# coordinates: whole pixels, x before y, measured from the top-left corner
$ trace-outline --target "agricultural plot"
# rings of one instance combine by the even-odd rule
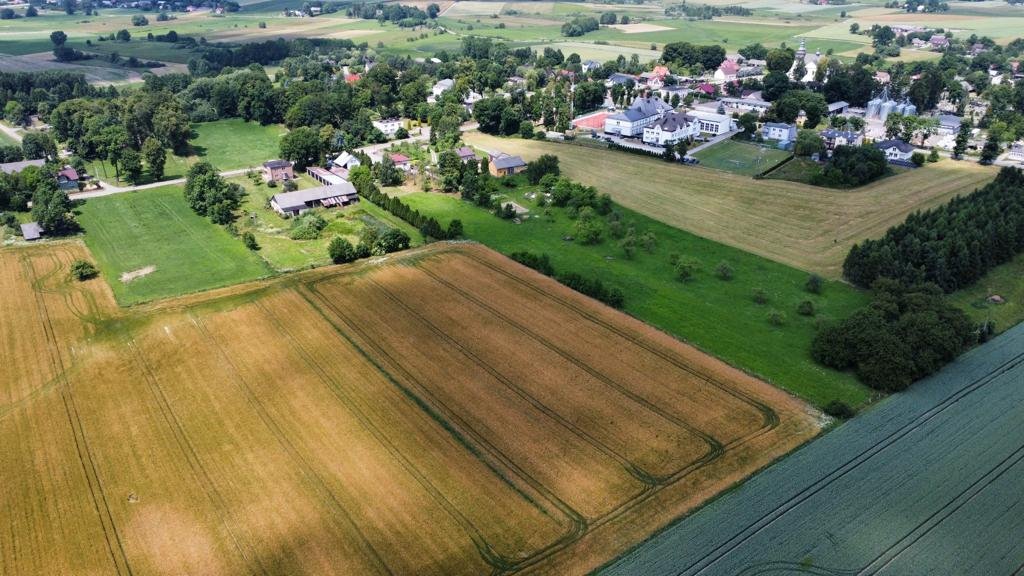
[[[0,334],[9,345],[0,348],[0,469],[5,479],[0,504],[12,521],[0,535],[0,564],[13,573],[298,573],[377,574],[584,573],[817,433],[818,425],[802,404],[781,392],[477,245],[436,245],[383,260],[309,272],[272,282],[246,286],[120,311],[102,282],[68,283],[70,259],[89,257],[78,243],[0,250]]]
[[[1024,505],[1024,391],[1024,326],[1020,326],[968,354],[938,374],[893,397],[761,473],[730,494],[676,524],[604,570],[602,575],[785,574],[1018,574],[1024,564],[1024,549],[1020,545],[1024,516],[1016,512]]]
[[[884,179],[854,190],[834,190],[785,181],[763,180],[697,167],[665,164],[662,160],[607,150],[530,140],[501,139],[470,131],[463,138],[482,149],[517,154],[529,161],[545,153],[558,155],[563,173],[611,195],[616,202],[673,226],[796,267],[839,278],[842,262],[852,245],[867,238],[879,237],[913,211],[941,205],[956,195],[969,193],[993,180],[996,171],[973,163],[946,161]]]
[[[80,222],[85,232],[85,242],[95,256],[101,270],[120,303],[125,305],[242,282],[269,275],[271,271],[257,256],[245,248],[239,239],[233,237],[223,228],[192,212],[184,200],[181,186],[167,186],[134,193],[114,195],[91,199],[81,206]]]
[[[792,154],[784,150],[731,140],[726,140],[692,154],[699,159],[704,167],[746,176],[752,176],[760,173],[777,164]]]

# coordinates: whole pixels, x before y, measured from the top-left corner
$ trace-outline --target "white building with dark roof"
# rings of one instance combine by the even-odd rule
[[[699,126],[697,122],[683,114],[670,111],[657,121],[643,129],[643,142],[650,144],[662,146],[675,143],[681,140],[692,138],[699,135]]]
[[[791,124],[771,122],[767,122],[762,127],[761,131],[763,139],[770,140],[774,140],[782,142],[790,142],[796,140],[797,133],[797,129],[795,125]]]
[[[608,116],[605,120],[604,132],[611,134],[616,134],[627,137],[642,136],[646,127],[656,122],[665,114],[673,110],[672,106],[666,103],[659,97],[637,97],[628,109],[616,114]]]
[[[888,161],[906,162],[909,161],[915,150],[914,146],[902,140],[896,139],[892,139],[876,143],[875,147],[882,151],[885,155]]]

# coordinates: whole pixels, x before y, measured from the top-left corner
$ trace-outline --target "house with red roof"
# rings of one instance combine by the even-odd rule
[[[412,169],[411,160],[410,158],[402,154],[398,153],[389,153],[388,155],[396,167],[406,172],[408,172]]]
[[[715,86],[706,82],[699,85],[696,89],[697,91],[709,96],[712,96],[716,94],[717,90]]]
[[[70,191],[77,191],[79,188],[79,175],[76,169],[69,165],[65,165],[58,173],[56,177],[58,186],[61,190]]]

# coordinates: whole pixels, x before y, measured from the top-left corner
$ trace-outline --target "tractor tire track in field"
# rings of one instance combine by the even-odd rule
[[[663,418],[698,437],[708,445],[708,453],[695,462],[705,463],[724,455],[726,449],[743,443],[750,434],[759,433],[760,429],[724,444],[710,434],[690,424],[681,418],[668,412],[658,405],[594,369],[567,350],[529,327],[515,320],[476,296],[443,279],[435,273],[425,268],[419,270],[462,297],[506,323],[557,354],[564,359],[606,385]],[[683,473],[684,469],[662,477],[662,482],[671,482]]]
[[[747,393],[729,386],[660,350],[647,344],[640,339],[624,330],[605,321],[569,300],[561,298],[543,290],[504,270],[470,252],[464,252],[465,257],[509,279],[541,296],[572,310],[593,323],[598,325],[679,368],[749,405],[762,414],[764,421],[764,431],[771,430],[779,425],[779,415],[768,405]]]
[[[574,424],[515,383],[495,368],[400,299],[383,286],[371,279],[366,279],[382,294],[418,321],[442,340],[446,342],[472,362],[480,367],[507,388],[545,415],[610,458],[614,460],[636,479],[645,486],[639,494],[643,494],[661,483],[657,476],[647,471],[600,440]]]
[[[42,276],[38,276],[30,258],[26,256],[22,261],[27,278],[32,278],[33,291],[36,301],[37,313],[46,335],[48,352],[52,368],[61,382],[59,386],[65,411],[75,444],[77,455],[88,486],[92,502],[99,521],[115,572],[120,575],[125,574],[130,576],[134,573],[128,560],[102,484],[102,480],[95,462],[74,396],[66,377],[65,366],[50,315],[41,288],[44,282],[63,269],[62,265],[57,265],[53,270]]]
[[[735,535],[677,573],[689,576],[703,573],[718,561],[792,510],[903,438],[912,433],[964,398],[987,385],[1000,376],[1024,363],[1024,352],[1009,359],[988,373],[953,393],[908,423],[895,430],[877,443],[854,456],[823,477],[797,492],[776,508],[750,524]]]
[[[209,341],[216,352],[230,369],[232,379],[260,419],[296,465],[312,488],[325,502],[329,502],[337,515],[331,517],[336,520],[340,519],[345,523],[339,527],[356,535],[368,557],[374,561],[381,573],[392,575],[393,573],[377,550],[361,531],[337,496],[303,456],[282,430],[253,391],[219,341],[214,337],[200,317],[196,315],[189,308],[188,315],[205,339]]]
[[[457,509],[454,505],[390,440],[357,405],[348,395],[340,384],[298,343],[293,335],[280,321],[274,313],[261,302],[256,300],[255,304],[285,338],[290,347],[301,356],[306,365],[312,369],[320,380],[342,404],[345,408],[353,414],[362,426],[391,456],[452,518],[469,537],[485,562],[498,570],[507,570],[515,565],[515,561],[500,555],[485,539],[477,527]]]
[[[250,566],[255,565],[262,574],[270,576],[266,566],[259,562],[259,554],[247,555],[229,521],[230,508],[208,473],[172,406],[149,363],[132,338],[125,343],[141,373],[148,384],[158,407],[181,452],[192,471],[195,482],[207,496],[219,515],[221,524],[229,536],[236,551]]]
[[[315,289],[315,281],[297,291],[315,311],[342,337],[397,388],[471,453],[525,498],[533,503],[533,498],[523,491],[499,468],[504,467],[541,495],[568,520],[570,528],[562,537],[518,562],[514,569],[520,569],[532,561],[564,548],[581,538],[588,530],[588,520],[552,491],[522,468],[500,449],[494,445],[439,399],[421,382],[409,372],[388,352],[375,344],[373,339],[324,296]],[[423,397],[401,383],[399,379],[388,371],[374,355],[367,351],[349,335],[349,331],[357,335],[372,348],[374,353],[399,372],[402,378],[417,388]],[[325,313],[321,305],[330,309],[332,314]],[[545,514],[551,516],[546,508],[541,507]],[[344,327],[337,325],[336,320],[343,323]],[[499,464],[492,462],[491,457]]]

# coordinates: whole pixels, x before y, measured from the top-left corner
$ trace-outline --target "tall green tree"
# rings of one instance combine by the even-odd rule
[[[142,156],[147,166],[150,176],[155,182],[163,179],[166,160],[166,150],[160,141],[154,137],[147,138],[142,147]]]

